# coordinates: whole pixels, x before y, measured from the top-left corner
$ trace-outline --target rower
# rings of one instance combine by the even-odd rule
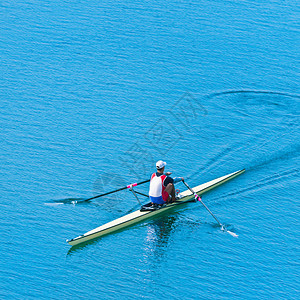
[[[161,205],[174,202],[176,200],[175,195],[175,189],[174,184],[181,181],[185,181],[183,177],[176,177],[172,178],[168,175],[171,175],[171,172],[164,173],[166,162],[159,160],[156,164],[157,171],[152,174],[150,182],[149,195],[150,200],[152,204],[157,205]]]

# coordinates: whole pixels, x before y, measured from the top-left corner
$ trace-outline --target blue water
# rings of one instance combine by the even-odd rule
[[[0,143],[0,230],[0,299],[150,299],[299,299],[300,292],[299,233],[299,112],[300,104],[299,81],[299,4],[295,1],[149,1],[55,1],[5,0],[0,2],[0,107],[1,138]],[[147,221],[74,250],[65,241],[138,208],[137,201],[128,190],[83,204],[66,204],[68,199],[87,198],[149,177],[158,158],[167,161],[167,171],[172,171],[174,176],[184,176],[191,187],[245,167],[247,171],[236,179],[204,195],[203,200],[223,224],[240,236],[235,238],[223,232],[201,204],[192,203],[167,215]],[[138,189],[147,193],[147,185]],[[176,187],[185,190],[180,182]]]

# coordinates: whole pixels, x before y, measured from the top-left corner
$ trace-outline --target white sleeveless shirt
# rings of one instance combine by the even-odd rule
[[[164,189],[163,184],[164,181],[167,176],[165,175],[157,176],[156,173],[153,173],[151,177],[150,184],[149,192],[149,196],[154,197],[158,197],[162,196],[163,190]]]

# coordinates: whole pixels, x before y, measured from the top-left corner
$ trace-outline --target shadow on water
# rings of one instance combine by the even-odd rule
[[[185,218],[181,219],[178,213],[173,215],[165,217],[154,221],[147,225],[147,236],[145,237],[144,248],[145,253],[143,257],[145,263],[149,263],[154,266],[158,266],[165,258],[168,254],[168,250],[172,245],[172,235],[179,230],[185,230],[184,227],[188,227],[188,232],[192,231],[197,230],[201,227],[200,231],[205,230],[207,234],[224,234],[228,234],[227,230],[236,231],[233,225],[225,223],[223,223],[224,227],[226,230],[222,230],[218,223],[213,221],[209,222],[202,222],[199,215],[199,219],[189,220]],[[202,212],[205,214],[208,212],[204,211]],[[199,207],[202,208],[200,204],[199,203]],[[196,233],[194,231],[193,235]]]
[[[165,216],[159,219],[154,219],[151,223],[147,224],[147,231],[145,239],[145,249],[150,251],[151,255],[152,255],[156,258],[162,257],[165,252],[164,250],[168,247],[168,243],[171,235],[175,228],[175,224],[178,218],[177,214],[170,216]]]

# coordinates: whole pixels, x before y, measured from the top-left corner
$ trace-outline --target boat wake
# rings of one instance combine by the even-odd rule
[[[287,93],[283,92],[272,91],[254,90],[229,90],[231,91],[226,91],[213,93],[207,96],[207,98],[212,98],[225,95],[235,95],[239,94],[244,95],[254,95],[256,94],[261,95],[280,96],[295,98],[296,98],[300,99],[300,96]]]
[[[213,93],[204,98],[207,104],[208,116],[201,123],[201,139],[203,140],[204,150],[198,150],[200,157],[208,157],[202,166],[197,166],[196,172],[191,172],[189,178],[197,178],[203,174],[214,172],[216,170],[224,168],[228,171],[234,158],[235,167],[240,168],[245,168],[249,171],[260,168],[272,163],[294,158],[299,156],[300,145],[298,142],[300,138],[300,124],[299,120],[300,96],[282,92],[249,90],[234,90],[228,91]],[[206,153],[210,153],[209,157]]]
[[[222,193],[222,198],[220,198],[219,196],[212,198],[208,199],[210,203],[216,203],[220,202],[220,199],[222,199],[222,202],[225,200],[228,201],[228,198],[232,200],[236,197],[241,198],[253,193],[256,193],[258,190],[263,189],[268,186],[273,187],[290,178],[297,178],[298,175],[299,177],[299,170],[298,168],[294,168],[294,169],[276,173],[269,176],[258,179],[255,177],[254,181],[249,181],[247,185],[243,188],[236,188],[227,193],[223,194]],[[249,172],[247,169],[247,174],[249,174]]]
[[[279,161],[290,159],[296,157],[300,156],[300,144],[295,144],[290,146],[286,147],[280,151],[272,153],[271,153],[266,157],[261,157],[260,160],[255,160],[252,162],[250,162],[248,167],[246,167],[248,171],[259,169],[274,162]]]

